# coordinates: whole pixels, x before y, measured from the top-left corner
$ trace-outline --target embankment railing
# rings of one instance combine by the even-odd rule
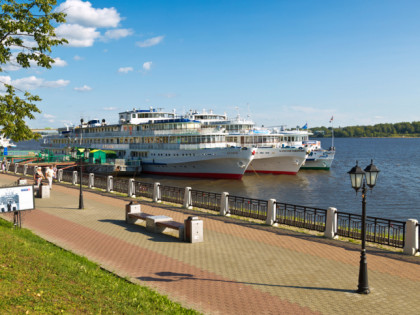
[[[326,229],[327,210],[313,207],[309,207],[279,202],[274,202],[276,216],[274,222],[286,225],[322,232]],[[366,240],[370,242],[400,248],[404,247],[405,242],[406,222],[367,216],[366,221]],[[239,216],[262,220],[267,220],[269,201],[238,196],[227,195],[228,213]],[[356,239],[361,239],[361,229],[362,215],[356,214],[336,211],[336,218],[337,224],[336,235]],[[223,199],[222,194],[190,189],[190,206],[220,212]],[[160,195],[160,200],[183,205],[186,189],[178,187],[159,185]],[[134,196],[153,198],[154,194],[154,184],[134,180]],[[128,178],[113,178],[113,191],[121,193],[128,193],[129,183]],[[106,175],[94,175],[94,188],[107,189],[108,179]],[[61,181],[73,183],[73,170],[63,170]],[[24,165],[17,164],[17,168],[13,163],[9,167],[9,172],[23,173]],[[89,182],[89,173],[83,173],[82,184],[88,186]],[[33,167],[27,167],[25,172],[29,176],[33,174]],[[417,223],[418,240],[420,240],[420,224]],[[416,250],[420,252],[419,245]],[[80,183],[79,177],[76,183]]]

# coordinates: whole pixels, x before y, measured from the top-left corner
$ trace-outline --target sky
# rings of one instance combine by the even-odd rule
[[[41,97],[43,101],[37,104],[42,113],[27,122],[31,128],[61,127],[67,124],[78,124],[81,119],[105,119],[109,123],[117,123],[118,112],[134,109],[162,108],[182,114],[191,109],[226,113],[231,117],[248,115],[259,125],[297,127],[308,123],[308,127],[369,125],[407,121],[420,121],[420,1],[366,0],[340,1],[293,0],[228,1],[191,0],[93,1],[67,0],[58,2],[56,10],[67,13],[67,24],[57,25],[56,34],[69,40],[69,44],[53,48],[51,55],[57,61],[51,70],[39,68],[19,69],[13,63],[3,67],[2,79]]]

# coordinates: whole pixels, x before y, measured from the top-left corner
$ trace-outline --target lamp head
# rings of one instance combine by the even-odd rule
[[[376,181],[380,171],[373,163],[373,160],[371,160],[371,164],[367,166],[364,170],[366,174],[366,182],[368,186],[372,189],[376,184]]]
[[[356,193],[362,187],[363,179],[365,175],[365,173],[358,165],[358,161],[356,161],[356,165],[347,173],[350,175],[351,184],[353,189],[355,189]]]

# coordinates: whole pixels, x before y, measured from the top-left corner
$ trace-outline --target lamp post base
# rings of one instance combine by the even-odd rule
[[[368,273],[367,268],[366,251],[364,247],[361,252],[360,262],[359,275],[358,288],[356,292],[360,294],[369,294],[370,292],[369,286],[368,283]]]

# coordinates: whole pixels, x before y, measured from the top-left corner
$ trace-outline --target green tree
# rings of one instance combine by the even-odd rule
[[[23,68],[29,68],[32,62],[38,66],[49,69],[54,61],[50,55],[52,47],[68,43],[65,39],[56,38],[54,23],[65,23],[65,13],[53,12],[53,8],[56,4],[56,0],[28,0],[24,1],[8,0],[0,0],[1,7],[0,16],[0,72],[4,72],[4,65],[14,63]],[[25,119],[34,119],[34,113],[41,113],[35,103],[41,101],[39,97],[28,92],[17,89],[7,82],[0,81],[0,129],[3,134],[15,141],[27,140],[40,137],[38,134],[34,134],[26,124]]]

